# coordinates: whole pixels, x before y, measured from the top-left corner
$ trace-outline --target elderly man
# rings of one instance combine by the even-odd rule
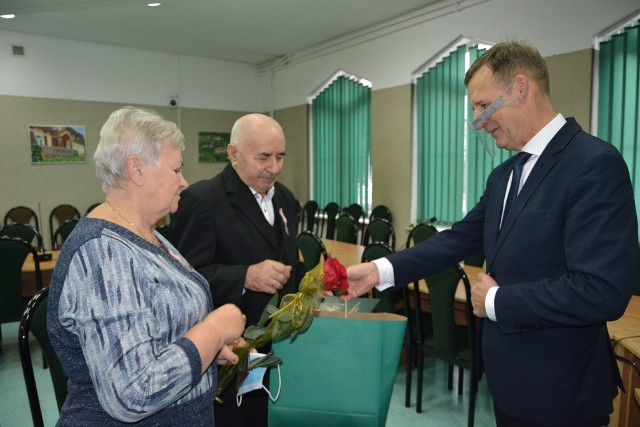
[[[250,114],[239,118],[233,126],[227,151],[230,162],[223,171],[211,179],[197,182],[182,193],[178,210],[171,219],[171,240],[193,267],[207,279],[210,285],[214,307],[233,302],[247,315],[247,325],[257,324],[264,308],[275,293],[282,295],[296,292],[299,281],[304,272],[304,267],[298,263],[296,243],[297,217],[296,201],[291,191],[277,181],[282,171],[285,154],[285,137],[279,124],[270,117],[259,114]],[[215,408],[216,425],[220,427],[231,426],[267,426],[268,395],[260,389],[243,395],[242,405],[237,406],[235,380],[222,395],[223,403]],[[268,388],[268,374],[263,382]]]

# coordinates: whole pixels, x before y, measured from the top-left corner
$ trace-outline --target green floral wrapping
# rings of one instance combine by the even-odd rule
[[[299,286],[299,291],[294,294],[288,294],[283,297],[279,307],[277,308],[278,294],[276,293],[265,308],[258,324],[250,326],[245,330],[243,337],[246,342],[244,346],[235,348],[234,352],[239,359],[237,364],[226,364],[219,370],[218,381],[218,397],[237,375],[246,371],[248,356],[252,349],[261,347],[271,341],[288,337],[293,341],[298,334],[308,329],[311,324],[314,312],[324,298],[324,262],[321,261],[316,267],[306,273]],[[278,364],[280,359],[275,358]]]

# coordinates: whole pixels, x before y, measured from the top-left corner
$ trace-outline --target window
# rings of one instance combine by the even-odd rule
[[[640,216],[640,150],[637,145],[640,135],[640,29],[639,24],[640,14],[636,14],[594,38],[594,47],[596,54],[594,62],[594,78],[592,130],[598,137],[613,144],[621,153],[628,165],[635,194],[636,210]]]
[[[412,218],[419,222],[436,218],[439,223],[449,224],[461,219],[477,202],[483,193],[486,180],[490,171],[509,156],[508,152],[494,149],[495,144],[491,136],[485,135],[489,140],[483,145],[476,134],[469,131],[465,119],[472,122],[473,116],[464,85],[465,72],[473,62],[489,45],[464,38],[460,38],[413,72],[414,92],[413,183],[412,187],[413,195]]]
[[[317,202],[320,207],[334,201],[344,208],[353,203],[361,205],[365,211],[369,213],[371,202],[371,164],[370,160],[371,130],[371,83],[365,80],[338,70],[331,78],[309,97],[310,111],[310,187],[310,197]]]

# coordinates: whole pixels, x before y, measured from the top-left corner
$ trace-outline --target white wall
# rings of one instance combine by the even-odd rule
[[[535,43],[544,57],[591,48],[592,37],[640,8],[639,0],[464,0],[458,3],[459,11],[439,11],[407,22],[387,30],[354,40],[345,40],[311,58],[297,59],[294,53],[292,62],[284,68],[260,75],[255,68],[244,64],[142,50],[34,36],[15,32],[0,31],[0,95],[8,95],[167,106],[171,94],[177,93],[182,107],[245,111],[267,111],[305,104],[308,95],[334,72],[340,69],[371,80],[374,90],[409,84],[413,71],[461,35],[477,39],[496,42],[508,38],[528,39]],[[11,45],[24,45],[26,56],[18,57],[11,54]]]
[[[0,30],[0,95],[8,95],[47,98],[168,106],[171,94],[178,94],[180,104],[187,107],[239,111],[259,111],[263,108],[256,93],[260,90],[256,68],[245,64],[143,50],[37,36]],[[25,56],[13,56],[12,45],[24,46]]]
[[[288,67],[275,71],[275,97],[269,101],[274,103],[276,109],[303,104],[312,91],[338,69],[372,80],[374,90],[403,85],[411,82],[411,73],[460,36],[487,41],[496,42],[509,38],[526,39],[536,44],[544,57],[591,48],[594,36],[636,11],[640,10],[640,2],[636,0],[494,0],[483,2],[464,0],[461,5],[476,3],[476,5],[382,37],[376,38],[342,50],[331,52],[313,59],[296,61],[295,56]],[[262,85],[270,85],[269,80],[265,77]]]

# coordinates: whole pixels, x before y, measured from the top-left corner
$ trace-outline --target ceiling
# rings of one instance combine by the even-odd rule
[[[31,34],[129,47],[254,64],[263,65],[289,54],[331,41],[429,7],[437,3],[452,4],[452,0],[0,0],[0,15],[12,13],[17,16],[13,19],[0,19],[0,29]],[[157,7],[146,6],[150,1],[157,1],[162,4]]]

